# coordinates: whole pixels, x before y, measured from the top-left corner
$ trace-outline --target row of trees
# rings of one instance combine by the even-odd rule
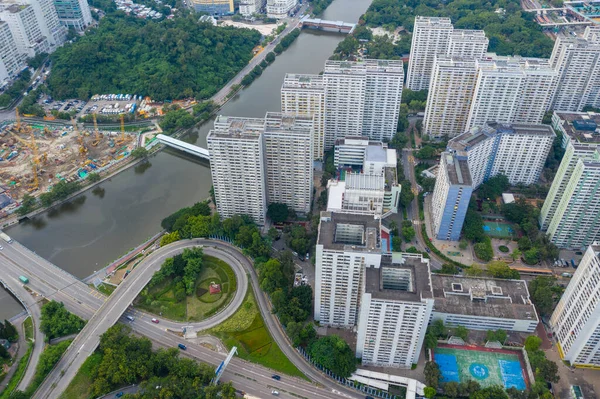
[[[248,255],[254,258],[260,258],[266,261],[270,255],[271,244],[269,239],[261,236],[259,229],[249,216],[245,215],[236,215],[230,218],[221,221],[217,212],[211,215],[209,206],[207,202],[200,202],[191,207],[183,208],[162,220],[161,226],[170,233],[176,233],[178,234],[169,235],[165,242],[161,242],[163,245],[174,240],[174,238],[193,238],[215,236],[227,237],[237,245],[243,248],[244,252]]]
[[[163,117],[160,121],[159,124],[164,133],[168,135],[173,133],[179,129],[185,129],[190,128],[195,125],[197,121],[191,113],[177,105],[172,105],[163,107]]]
[[[158,101],[193,97],[205,99],[213,95],[239,72],[253,58],[252,49],[260,42],[260,33],[254,30],[229,27],[217,27],[197,21],[197,16],[188,14],[172,19],[158,22],[113,14],[101,19],[99,27],[92,30],[72,44],[63,46],[51,55],[53,70],[48,80],[48,86],[53,97],[60,99],[76,97],[86,99],[95,93],[126,92],[147,95]]]
[[[7,107],[15,99],[19,97],[22,93],[26,91],[29,85],[31,78],[31,73],[28,68],[20,73],[18,78],[14,81],[12,85],[1,94],[0,95],[0,107]]]
[[[543,316],[550,316],[564,291],[564,287],[557,284],[557,279],[552,276],[538,276],[529,282],[528,287],[531,299],[534,304],[537,311]]]
[[[65,307],[63,303],[52,300],[41,307],[41,321],[40,330],[46,335],[47,339],[53,339],[77,333],[84,327],[85,321],[68,311]]]
[[[53,186],[49,192],[42,193],[38,198],[34,197],[27,193],[23,197],[21,201],[21,205],[17,210],[17,214],[21,215],[25,215],[35,209],[39,205],[47,207],[53,204],[54,202],[62,200],[81,189],[81,185],[79,181],[67,182],[61,180]]]
[[[207,398],[215,398],[232,399],[236,397],[235,390],[230,383],[215,385],[209,384],[214,374],[214,369],[207,364],[196,362],[190,359],[179,358],[179,350],[175,348],[163,349],[153,352],[151,340],[144,338],[138,338],[130,335],[130,328],[121,324],[117,324],[109,329],[101,338],[99,347],[97,351],[101,360],[93,364],[91,389],[90,396],[96,397],[109,392],[118,387],[135,383],[140,383],[140,390],[135,395],[126,395],[131,398],[142,399],[159,397],[164,398],[180,398],[184,399]]]

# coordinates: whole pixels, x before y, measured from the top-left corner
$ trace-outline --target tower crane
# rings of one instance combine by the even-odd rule
[[[124,118],[124,114],[121,114],[120,117],[121,135],[119,139],[117,140],[116,144],[119,145],[120,145],[128,141],[128,137],[125,135]]]
[[[91,145],[95,147],[96,146],[97,146],[101,139],[101,136],[100,136],[97,124],[96,113],[92,114],[94,126],[95,138]]]
[[[83,138],[79,131],[77,127],[77,124],[75,119],[71,119],[72,124],[74,128],[74,130],[77,135],[77,139],[79,144],[79,154],[84,158],[88,150],[87,149],[84,143]]]

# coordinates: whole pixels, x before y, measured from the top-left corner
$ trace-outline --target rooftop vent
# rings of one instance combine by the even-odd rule
[[[452,291],[455,292],[462,292],[463,290],[462,284],[458,283],[452,283]]]
[[[491,289],[493,295],[503,295],[502,288],[497,286],[492,286]]]

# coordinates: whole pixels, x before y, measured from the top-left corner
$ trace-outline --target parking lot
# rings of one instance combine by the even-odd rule
[[[116,115],[133,112],[136,108],[138,103],[141,99],[136,96],[128,95],[100,95],[92,97],[89,102],[75,99],[62,101],[55,101],[49,96],[44,96],[38,101],[46,110],[49,115],[52,111],[69,113],[76,112],[76,117],[82,117],[89,114],[108,115]]]

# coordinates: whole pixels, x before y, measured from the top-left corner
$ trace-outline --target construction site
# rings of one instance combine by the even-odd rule
[[[40,122],[22,122],[17,109],[15,122],[0,127],[0,191],[5,200],[0,206],[5,213],[16,207],[26,193],[35,196],[51,191],[53,186],[60,181],[69,182],[86,179],[90,173],[98,173],[107,169],[125,159],[137,145],[137,133],[125,132],[123,117],[121,117],[121,128],[115,131],[99,130],[94,113],[94,129],[80,129],[75,120],[65,124]],[[12,200],[7,205],[7,200]]]

